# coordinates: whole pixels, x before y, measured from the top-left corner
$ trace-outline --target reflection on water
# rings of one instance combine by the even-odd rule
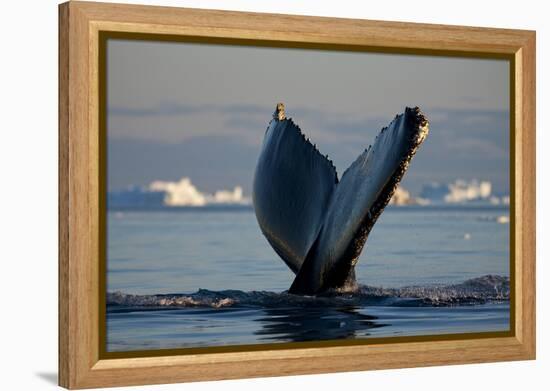
[[[107,351],[123,351],[254,344],[350,339],[418,335],[428,335],[472,332],[509,331],[509,302],[497,302],[484,304],[452,306],[397,306],[393,305],[333,306],[285,306],[281,307],[235,306],[220,308],[204,307],[170,308],[154,307],[130,307],[116,306],[108,308],[107,317]]]
[[[264,309],[265,315],[255,320],[261,324],[261,328],[255,332],[260,341],[278,341],[283,340],[295,342],[354,338],[360,335],[367,336],[369,329],[386,326],[381,323],[375,323],[376,317],[359,313],[357,307],[332,308],[319,307],[315,308],[270,308]]]

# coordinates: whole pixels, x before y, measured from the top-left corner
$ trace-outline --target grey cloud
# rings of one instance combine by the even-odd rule
[[[504,61],[362,53],[331,52],[245,47],[114,41],[108,44],[108,99],[109,185],[115,187],[147,183],[155,179],[174,180],[188,175],[196,185],[208,191],[240,185],[247,191],[255,165],[256,155],[276,102],[283,101],[287,107],[287,113],[318,146],[322,153],[331,156],[340,174],[391,120],[408,105],[419,105],[431,121],[431,135],[415,158],[403,184],[413,191],[427,181],[451,181],[459,177],[469,179],[473,176],[491,181],[504,192],[508,190],[509,114],[508,63]]]
[[[132,117],[154,117],[177,116],[188,115],[200,113],[242,114],[245,115],[258,114],[256,113],[268,110],[265,106],[247,105],[205,105],[183,104],[175,102],[166,102],[153,106],[137,108],[136,107],[114,106],[108,108],[108,114],[113,116]]]

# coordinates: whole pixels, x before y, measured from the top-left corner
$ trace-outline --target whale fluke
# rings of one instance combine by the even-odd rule
[[[266,131],[256,169],[253,186],[253,204],[260,228],[273,248],[296,275],[289,292],[297,294],[316,294],[331,288],[342,288],[354,283],[354,268],[368,236],[377,219],[389,201],[415,153],[428,134],[428,121],[418,108],[408,108],[380,132],[372,146],[365,150],[344,173],[339,182],[333,163],[307,140],[297,125],[285,116],[283,104],[278,104],[273,117]]]

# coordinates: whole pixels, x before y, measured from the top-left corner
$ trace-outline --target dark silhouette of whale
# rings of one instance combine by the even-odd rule
[[[413,156],[428,134],[428,121],[418,108],[407,108],[379,133],[373,145],[366,149],[344,173],[339,181],[334,165],[328,156],[323,156],[292,120],[286,118],[283,104],[279,103],[266,131],[254,177],[252,198],[256,216],[262,232],[275,251],[296,275],[288,292],[296,294],[316,294],[332,289],[350,290],[356,288],[354,268],[371,229],[389,201],[407,169]]]

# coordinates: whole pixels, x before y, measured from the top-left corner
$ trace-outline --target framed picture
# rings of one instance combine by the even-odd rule
[[[535,32],[528,31],[79,2],[60,4],[59,54],[59,221],[59,383],[66,388],[84,388],[516,360],[535,359]]]

